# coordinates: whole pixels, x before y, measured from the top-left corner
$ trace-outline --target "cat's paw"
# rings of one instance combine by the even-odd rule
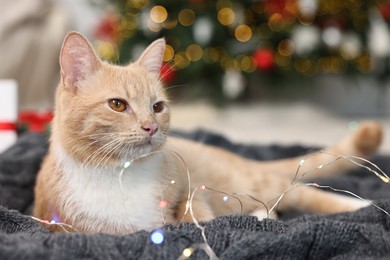
[[[379,147],[382,142],[383,136],[383,132],[382,127],[379,123],[372,121],[364,122],[361,124],[353,135],[353,141],[355,148],[360,155],[366,156],[370,155],[377,151]]]
[[[338,212],[344,212],[342,211],[348,212],[352,212],[372,205],[373,203],[371,200],[363,199],[352,197],[346,196],[342,196],[341,202],[343,202],[343,203],[340,207],[340,211]]]
[[[258,209],[249,213],[250,216],[254,216],[258,218],[257,219],[261,221],[262,220],[267,218],[272,219],[277,219],[278,217],[277,213],[274,211],[269,212],[265,209]]]

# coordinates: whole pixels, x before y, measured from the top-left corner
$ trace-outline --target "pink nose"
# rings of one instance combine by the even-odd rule
[[[150,135],[148,136],[153,136],[158,130],[158,125],[155,123],[147,123],[141,126],[141,128],[146,132]]]

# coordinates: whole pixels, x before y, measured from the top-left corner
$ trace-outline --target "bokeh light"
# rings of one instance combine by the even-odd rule
[[[252,36],[252,31],[250,27],[246,25],[239,25],[235,30],[235,37],[238,41],[242,42],[246,42],[250,40]]]
[[[235,20],[235,14],[233,10],[231,8],[225,7],[218,11],[218,21],[223,25],[227,26],[233,24]]]
[[[160,5],[157,5],[153,7],[150,12],[150,17],[153,22],[158,23],[162,23],[166,20],[168,16],[168,12],[167,11],[164,7]]]
[[[184,9],[179,12],[178,17],[179,23],[183,25],[184,26],[191,26],[194,22],[196,17],[194,11],[190,9]]]

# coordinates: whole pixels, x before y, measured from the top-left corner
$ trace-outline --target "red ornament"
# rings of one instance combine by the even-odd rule
[[[169,83],[171,83],[174,79],[175,76],[173,70],[172,66],[167,63],[164,63],[160,70],[160,76],[163,81],[168,84]]]
[[[40,113],[31,111],[23,111],[25,112],[20,112],[19,117],[19,123],[23,126],[27,127],[29,132],[41,133],[45,132],[45,131],[52,120],[53,118],[53,113],[50,111],[44,113]]]
[[[388,3],[384,3],[379,6],[379,9],[384,19],[388,21],[390,20],[390,4]]]
[[[295,0],[265,0],[264,3],[264,10],[267,15],[270,16],[274,14],[279,14],[283,17],[287,19],[291,18],[296,16],[298,7],[297,6],[297,1]]]
[[[257,68],[261,71],[267,71],[271,70],[274,66],[274,56],[272,51],[268,49],[258,49],[253,55],[253,57],[256,63]]]
[[[107,40],[112,42],[116,42],[118,37],[118,25],[117,18],[115,15],[111,14],[107,14],[98,25],[94,32],[94,36],[96,39]]]

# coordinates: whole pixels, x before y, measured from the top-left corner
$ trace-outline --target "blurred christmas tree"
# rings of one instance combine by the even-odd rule
[[[160,37],[165,37],[167,46],[164,57],[166,64],[162,73],[163,79],[170,85],[184,85],[185,92],[197,96],[211,96],[215,100],[234,99],[241,95],[245,89],[259,87],[257,83],[265,79],[288,81],[294,79],[330,73],[341,74],[368,74],[378,70],[379,64],[390,55],[390,36],[387,23],[390,18],[390,4],[382,1],[340,0],[222,0],[215,1],[195,0],[169,1],[165,0],[116,0],[115,11],[109,14],[98,29],[96,34],[98,51],[101,56],[114,62],[126,63],[137,58],[140,53],[151,41]]]

